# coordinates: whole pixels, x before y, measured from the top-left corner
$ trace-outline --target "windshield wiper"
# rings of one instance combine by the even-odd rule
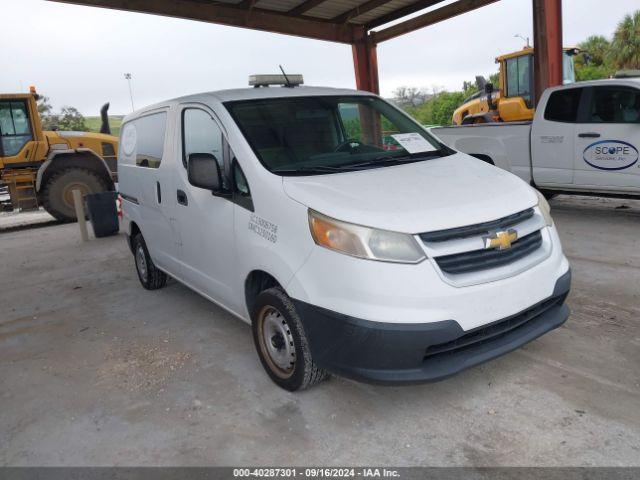
[[[344,165],[344,167],[357,169],[362,167],[377,166],[382,166],[392,164],[410,163],[434,157],[442,157],[442,153],[441,150],[434,150],[432,151],[415,153],[398,156],[392,156],[382,155],[366,161]]]
[[[272,170],[274,173],[297,174],[312,174],[331,173],[342,172],[346,171],[353,170],[350,165],[338,166],[319,165],[317,166],[303,166],[296,168],[286,169],[288,168],[280,168]]]
[[[357,171],[369,167],[386,166],[395,164],[410,163],[424,160],[430,158],[443,156],[442,150],[435,150],[431,151],[395,156],[382,155],[365,161],[340,165],[321,165],[313,166],[311,165],[301,166],[297,168],[282,168],[273,170],[274,173],[292,174],[294,175],[335,173],[340,172]]]

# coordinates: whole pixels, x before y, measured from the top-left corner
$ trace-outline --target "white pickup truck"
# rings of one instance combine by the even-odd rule
[[[497,123],[431,128],[431,132],[447,145],[459,151],[469,154],[515,174],[547,194],[562,193],[587,194],[607,196],[640,197],[640,79],[628,78],[584,82],[547,89],[542,95],[532,122]]]

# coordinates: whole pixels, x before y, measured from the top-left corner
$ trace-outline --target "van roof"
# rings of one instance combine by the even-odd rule
[[[200,103],[207,104],[214,100],[221,102],[274,98],[338,95],[356,95],[369,96],[374,95],[369,92],[347,89],[324,87],[302,86],[290,87],[269,87],[232,89],[200,93],[176,98],[145,107],[134,112],[126,116],[122,122],[126,122],[147,112],[183,103]]]

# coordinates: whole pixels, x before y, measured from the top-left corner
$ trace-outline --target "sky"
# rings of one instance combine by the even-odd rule
[[[0,0],[0,94],[27,91],[30,85],[35,85],[40,93],[47,95],[56,111],[64,105],[76,106],[84,115],[97,115],[101,104],[111,102],[110,114],[127,114],[132,109],[125,73],[131,73],[134,106],[138,108],[170,98],[193,93],[246,86],[250,73],[277,73],[280,63],[289,73],[303,73],[306,85],[355,88],[351,48],[347,45],[179,19],[57,3],[40,0]],[[380,44],[378,50],[381,94],[389,97],[398,85],[441,90],[460,89],[464,80],[473,80],[477,74],[487,75],[496,71],[495,56],[522,48],[525,42],[513,35],[532,37],[531,0],[502,0],[496,3]],[[610,37],[623,16],[640,7],[637,0],[563,0],[564,46],[575,45],[593,33]]]

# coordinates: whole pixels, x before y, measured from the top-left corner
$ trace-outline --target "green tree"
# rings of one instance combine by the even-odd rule
[[[632,14],[627,15],[619,24],[614,34],[612,45],[612,57],[614,66],[619,69],[640,69],[640,9]]]
[[[62,108],[59,118],[58,126],[59,130],[74,131],[88,131],[83,115],[74,107],[66,106]]]
[[[59,114],[54,113],[49,97],[40,94],[37,100],[37,109],[41,119],[42,127],[45,130],[81,131],[89,131],[83,116],[76,108],[68,106],[63,107]]]
[[[42,127],[45,130],[51,130],[57,127],[59,122],[58,116],[53,113],[53,107],[51,106],[49,97],[40,95],[37,100],[37,109],[41,119]]]
[[[611,59],[611,43],[603,36],[597,35],[590,36],[584,41],[579,44],[579,48],[587,53],[589,58],[589,63],[598,66],[607,65]],[[584,57],[580,54],[576,59],[576,64],[585,64]]]
[[[461,91],[453,92],[442,91],[419,106],[411,108],[407,108],[408,113],[418,120],[422,125],[446,125],[451,124],[453,112],[463,101],[467,97],[466,93]]]
[[[576,73],[576,80],[580,81],[600,79],[609,77],[614,74],[615,69],[612,64],[611,43],[604,36],[598,35],[594,35],[589,37],[578,45],[582,52],[574,58]]]
[[[41,95],[37,97],[37,107],[38,113],[42,116],[46,115],[50,115],[53,109],[50,103],[50,99],[46,96]]]

